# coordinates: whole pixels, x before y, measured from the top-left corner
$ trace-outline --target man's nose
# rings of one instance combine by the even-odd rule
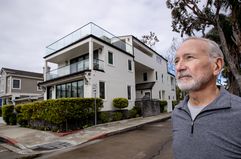
[[[184,61],[179,61],[175,64],[176,72],[178,72],[182,71],[186,69],[186,65],[182,62]]]

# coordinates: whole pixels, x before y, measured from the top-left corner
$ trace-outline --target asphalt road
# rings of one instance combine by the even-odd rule
[[[90,143],[83,145],[71,150],[66,150],[61,152],[57,152],[40,157],[40,158],[57,159],[173,159],[171,147],[172,141],[171,124],[171,120],[166,120],[168,121],[162,122],[154,123],[146,125],[135,130],[112,136],[102,139],[96,140]]]

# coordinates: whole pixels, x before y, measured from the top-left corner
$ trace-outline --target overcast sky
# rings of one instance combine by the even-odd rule
[[[162,53],[169,48],[173,37],[180,37],[177,33],[172,33],[171,22],[171,14],[165,4],[165,0],[0,0],[0,68],[4,67],[29,71],[42,72],[42,68],[44,65],[45,47],[51,43],[68,34],[82,26],[90,22],[93,22],[117,36],[124,35],[133,35],[140,39],[142,35],[147,34],[151,31],[155,32],[160,41],[156,46],[156,50],[160,53]]]

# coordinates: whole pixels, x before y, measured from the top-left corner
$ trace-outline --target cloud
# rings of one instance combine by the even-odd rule
[[[89,22],[93,22],[117,36],[122,35],[133,35],[139,38],[143,35],[147,34],[151,31],[155,32],[160,41],[157,45],[157,50],[163,50],[170,46],[172,37],[178,35],[171,32],[171,20],[170,11],[166,8],[165,1],[159,0],[155,0],[151,1],[147,0],[135,0],[131,1],[127,0],[104,0],[100,1],[96,0],[60,0],[33,0],[35,1],[27,0],[16,0],[6,1],[2,0],[0,7],[0,19],[1,23],[0,28],[0,67],[7,67],[32,71],[42,72],[43,62],[44,62],[43,58],[45,54],[45,47],[51,43],[66,35]]]

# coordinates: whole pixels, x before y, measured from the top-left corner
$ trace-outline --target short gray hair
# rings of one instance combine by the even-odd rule
[[[218,44],[214,41],[206,38],[194,37],[189,37],[187,38],[182,42],[184,42],[190,40],[201,40],[207,42],[207,43],[209,47],[209,55],[211,58],[215,58],[219,57],[224,58],[223,52],[221,50]]]

